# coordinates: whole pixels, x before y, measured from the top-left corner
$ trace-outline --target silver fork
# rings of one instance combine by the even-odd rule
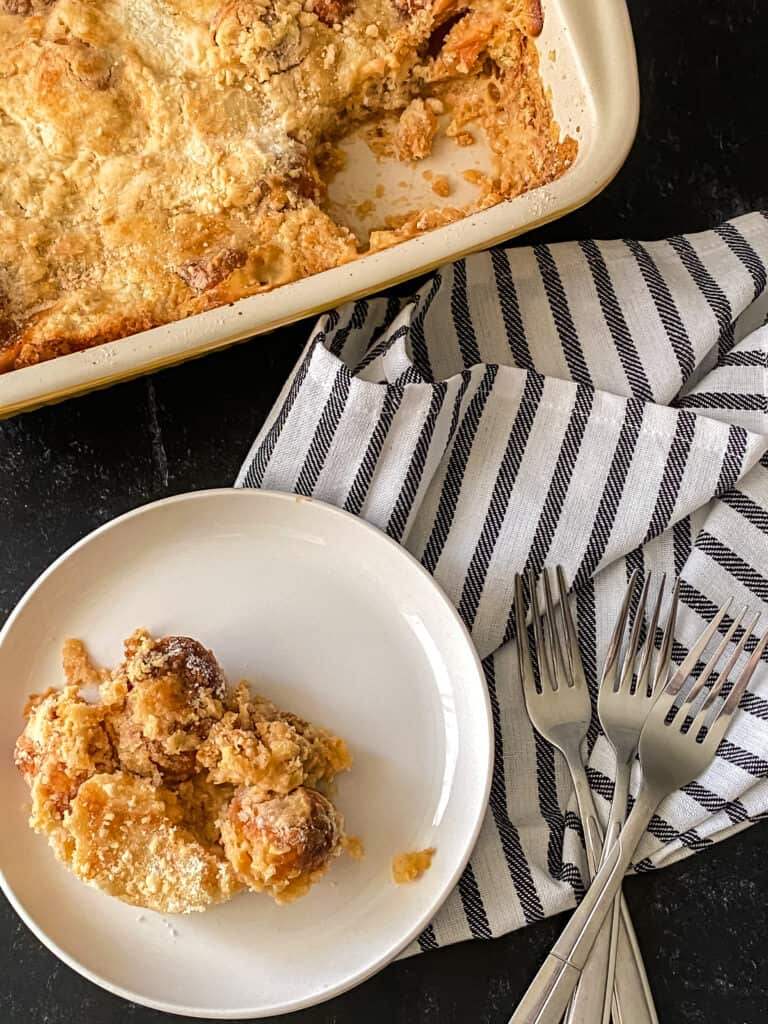
[[[585,836],[588,876],[592,878],[599,864],[603,839],[581,753],[582,743],[586,736],[591,716],[590,701],[579,650],[577,635],[567,600],[567,588],[562,566],[557,566],[557,577],[560,600],[559,627],[548,572],[543,573],[546,619],[541,616],[534,577],[529,573],[529,589],[541,687],[537,689],[526,629],[526,605],[522,578],[518,573],[515,578],[515,604],[518,666],[529,717],[536,730],[563,754],[570,772]],[[620,954],[626,963],[618,976],[615,994],[616,1020],[637,1024],[657,1021],[650,989],[627,907],[622,898],[620,925],[622,940]],[[602,1015],[607,965],[601,975],[603,987],[595,990],[591,984],[585,985],[580,996],[573,1003],[574,1021],[598,1021]],[[606,947],[603,962],[607,964],[609,934],[606,932]]]
[[[662,576],[644,645],[639,644],[651,580],[650,574],[646,579],[623,660],[621,653],[632,598],[639,577],[636,571],[630,579],[608,650],[598,695],[598,713],[603,731],[614,750],[616,762],[616,778],[603,849],[603,858],[615,842],[625,822],[631,771],[641,731],[654,700],[668,676],[678,604],[679,578],[675,582],[663,631],[662,646],[654,668],[655,637],[665,590],[666,574]],[[617,968],[623,970],[623,958],[616,955],[619,939],[618,918],[621,903],[616,899],[612,916],[604,926],[585,969],[590,969],[600,981],[604,995],[602,1022],[608,1024],[612,1009],[611,993]],[[610,936],[607,942],[604,937],[606,930]]]
[[[707,693],[704,688],[718,665],[737,628],[734,622],[697,679],[690,681],[690,674],[718,628],[731,602],[720,609],[677,671],[672,676],[649,713],[640,736],[639,751],[643,781],[628,820],[600,868],[590,888],[512,1016],[509,1024],[559,1024],[604,920],[620,890],[622,880],[655,810],[667,795],[700,775],[711,762],[768,643],[768,629],[763,635],[726,696],[722,695],[731,674],[758,622],[759,614],[746,631]]]
[[[652,576],[646,577],[626,647],[624,641],[632,601],[639,577],[637,570],[630,578],[609,646],[598,691],[598,713],[603,731],[614,750],[616,761],[616,774],[613,797],[602,852],[603,859],[616,840],[625,820],[631,770],[641,731],[654,699],[668,676],[676,620],[679,580],[674,586],[663,631],[663,641],[658,657],[654,659],[656,634],[665,590],[666,574],[662,576],[645,639],[641,639]],[[631,982],[623,979],[624,972],[632,969],[631,957],[640,958],[639,950],[627,949],[626,940],[633,941],[634,936],[620,929],[621,900],[617,897],[612,913],[604,924],[586,964],[567,1014],[567,1024],[579,1024],[586,1021],[609,1024],[612,1015],[614,1024],[635,1024],[637,1011],[614,998],[614,985],[617,970],[619,974],[617,989],[623,992]],[[642,979],[649,1021],[658,1024],[652,991],[644,973]]]

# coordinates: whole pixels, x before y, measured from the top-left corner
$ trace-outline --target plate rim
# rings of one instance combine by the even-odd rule
[[[0,650],[22,613],[35,594],[58,568],[94,539],[117,528],[125,522],[163,506],[185,503],[207,498],[263,499],[308,504],[346,523],[379,543],[383,542],[413,567],[432,585],[435,596],[453,621],[468,650],[479,686],[486,729],[481,733],[486,741],[485,775],[482,795],[457,866],[425,913],[407,934],[362,970],[320,993],[260,1009],[223,1010],[178,1005],[147,997],[108,980],[64,951],[27,912],[10,885],[0,863],[0,887],[14,910],[36,938],[65,965],[90,982],[118,997],[164,1013],[224,1020],[263,1019],[318,1005],[355,988],[389,965],[420,933],[433,918],[455,887],[474,850],[486,814],[492,781],[494,757],[494,734],[491,704],[480,657],[465,623],[439,583],[405,547],[362,518],[321,500],[289,492],[240,487],[218,487],[184,492],[142,504],[109,520],[85,534],[66,549],[33,581],[13,608],[0,630]]]

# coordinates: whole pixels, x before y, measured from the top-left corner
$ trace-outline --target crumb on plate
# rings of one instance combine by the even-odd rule
[[[64,641],[62,648],[62,663],[65,679],[67,685],[80,687],[99,684],[106,675],[94,665],[82,641],[78,639],[71,638]]]
[[[393,881],[397,884],[402,884],[416,881],[430,868],[435,852],[435,848],[427,848],[417,851],[401,853],[393,857],[392,868]]]
[[[344,848],[349,855],[353,859],[357,861],[362,861],[365,856],[365,852],[363,844],[359,837],[355,836],[346,836],[343,842]]]

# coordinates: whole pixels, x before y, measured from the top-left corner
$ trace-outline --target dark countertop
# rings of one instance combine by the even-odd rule
[[[306,338],[310,324],[302,323],[200,361],[0,424],[0,621],[47,564],[77,538],[121,512],[168,494],[231,483],[253,437]],[[642,106],[640,130],[630,158],[612,185],[587,207],[537,232],[536,240],[553,241],[585,236],[650,238],[706,228],[725,218],[768,205],[768,124],[757,104],[768,92],[768,11],[763,0],[676,1],[630,0],[640,63]],[[661,872],[626,882],[627,894],[663,1024],[763,1024],[768,1018],[768,972],[764,969],[768,928],[767,822],[711,850]],[[450,1022],[503,1024],[563,924],[558,918],[488,943],[467,943],[396,964],[350,994],[282,1020],[303,1024]],[[171,1018],[109,996],[61,964],[37,942],[0,896],[0,1022],[6,1024],[159,1024]]]

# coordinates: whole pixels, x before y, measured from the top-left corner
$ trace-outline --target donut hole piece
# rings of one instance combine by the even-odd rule
[[[324,874],[332,858],[342,852],[343,820],[329,799],[316,790],[302,786],[285,795],[263,800],[258,790],[245,789],[235,796],[222,823],[222,840],[226,856],[232,864],[240,881],[253,890],[269,892],[278,903],[288,903],[306,894],[312,884]]]

